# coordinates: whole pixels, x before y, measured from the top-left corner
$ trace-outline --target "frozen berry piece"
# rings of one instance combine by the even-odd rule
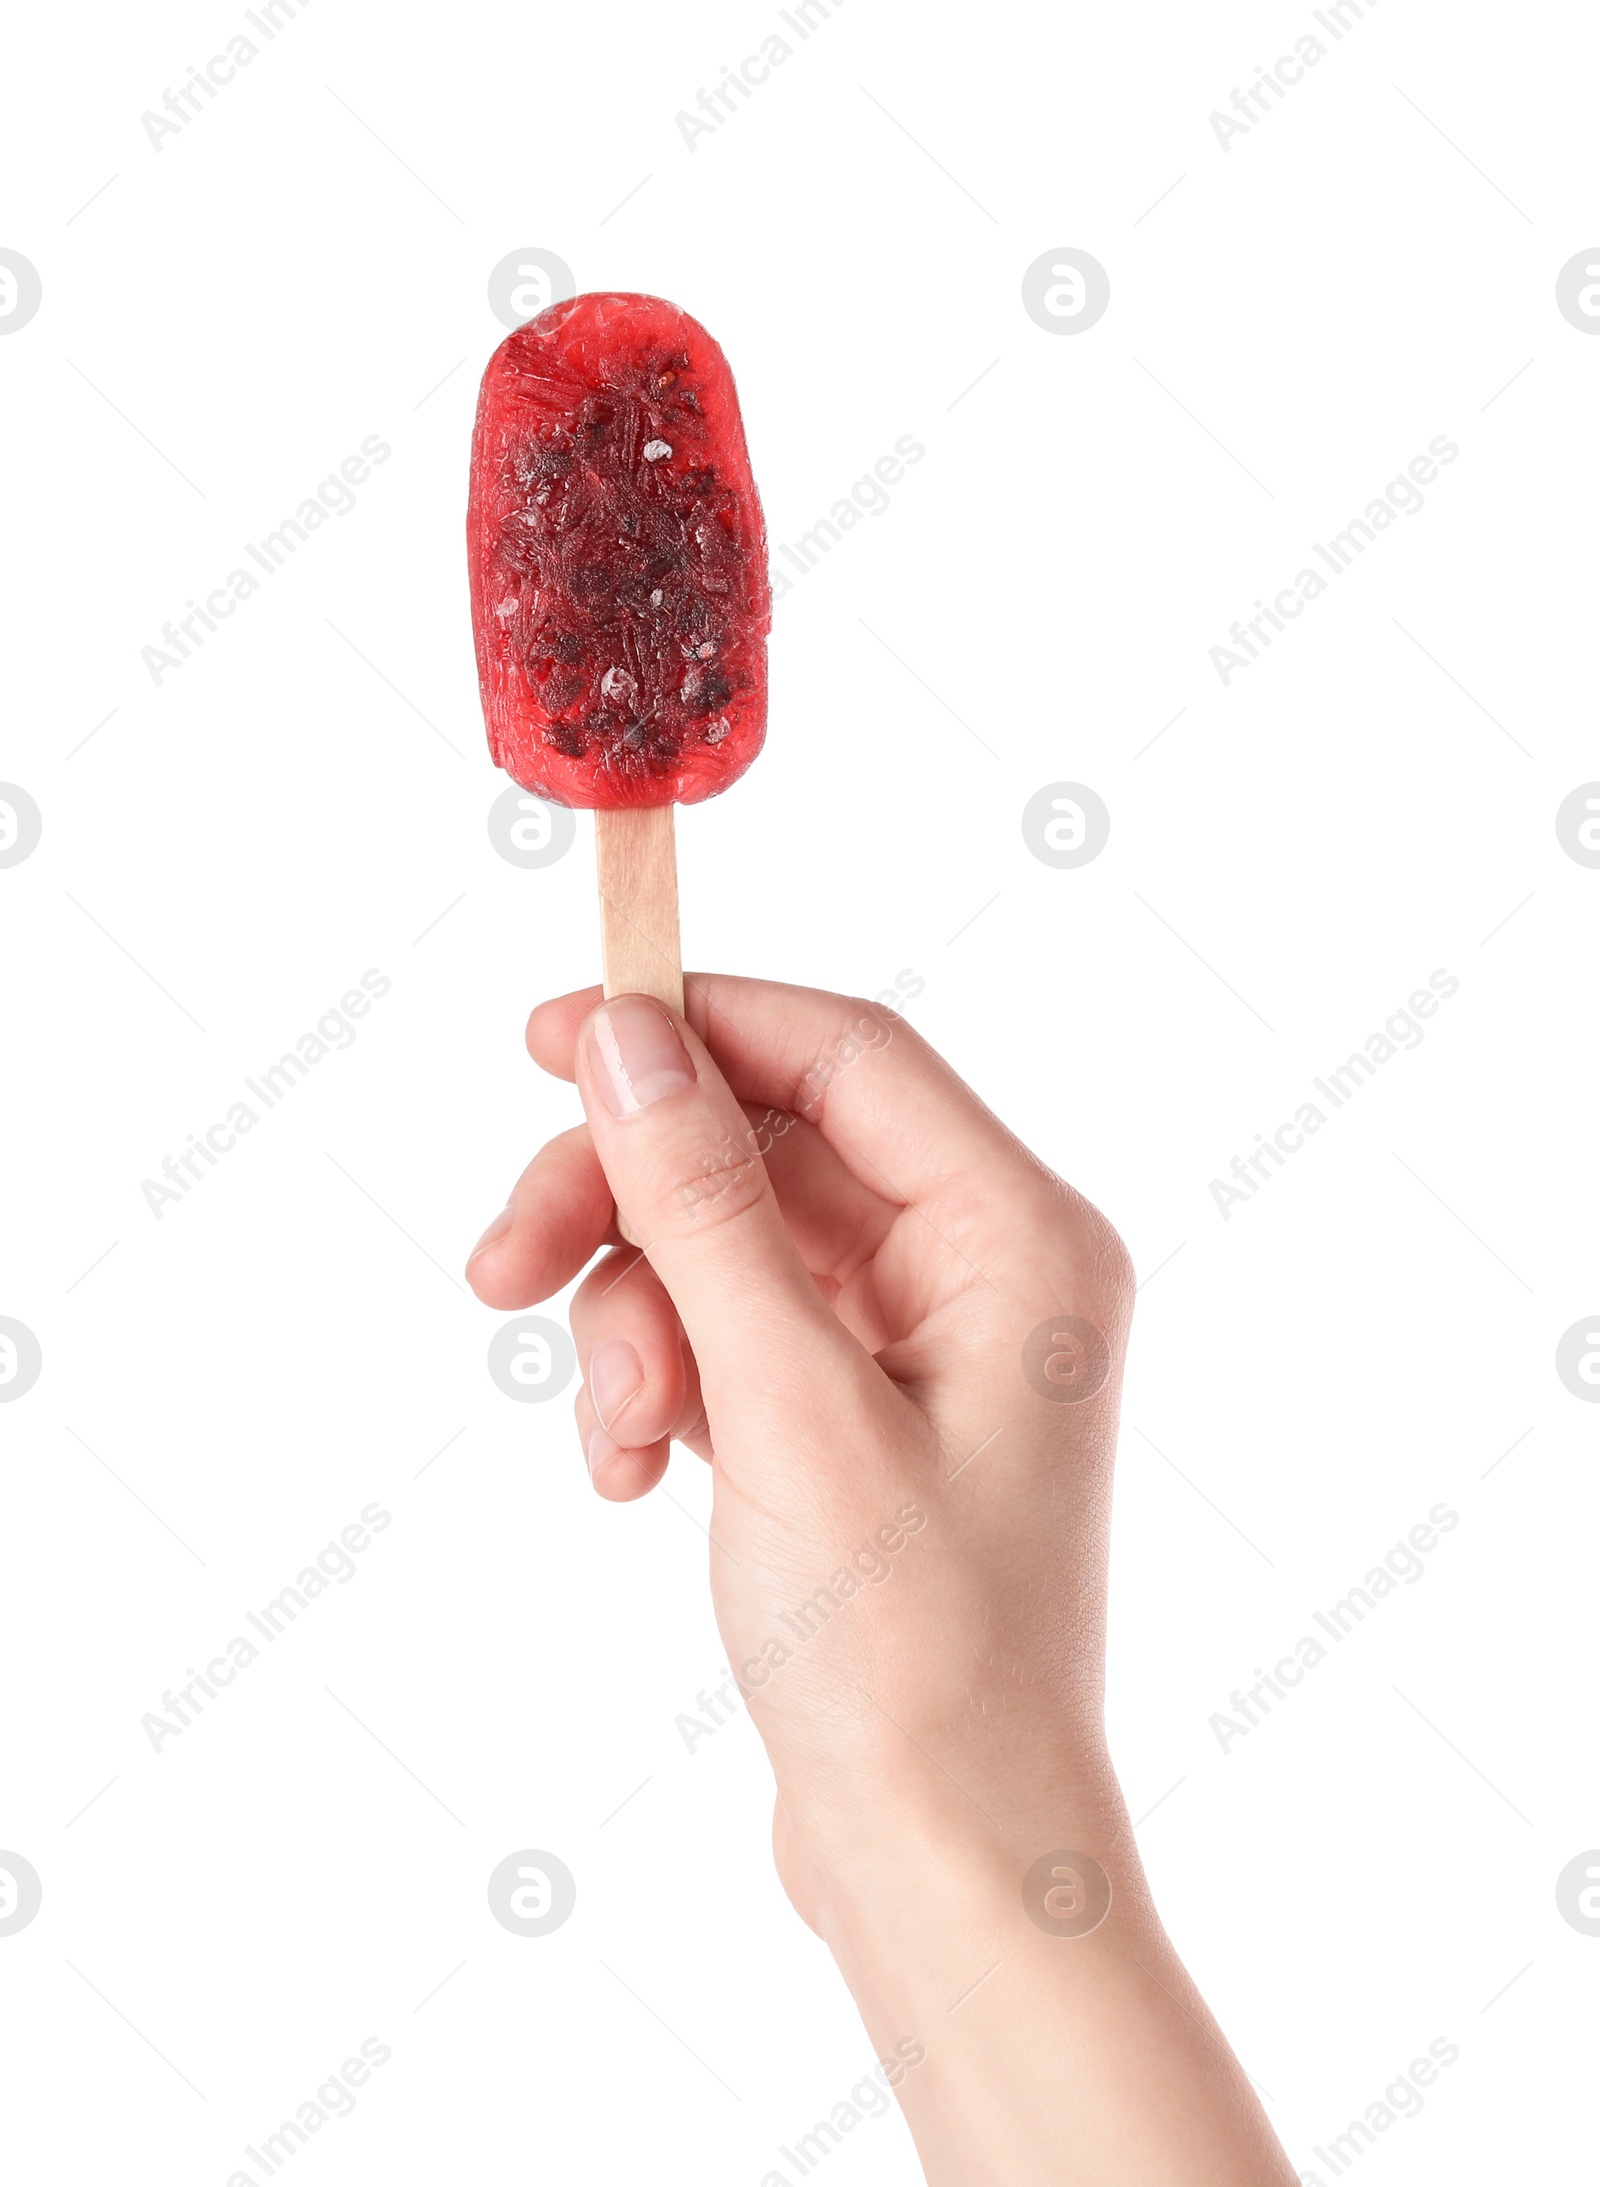
[[[572,806],[605,809],[704,800],[732,784],[756,756],[764,737],[770,593],[765,533],[730,370],[718,346],[697,322],[662,299],[600,292],[556,305],[514,332],[496,351],[483,378],[474,437],[468,523],[469,571],[480,683],[492,757],[527,790]]]

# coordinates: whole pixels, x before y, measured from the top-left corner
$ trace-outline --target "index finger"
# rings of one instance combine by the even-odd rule
[[[686,1015],[741,1100],[797,1113],[816,1126],[859,1181],[903,1206],[980,1193],[997,1166],[1059,1195],[1065,1189],[1011,1134],[953,1070],[904,1020],[870,1003],[808,988],[731,976],[692,974],[685,977]],[[555,1075],[573,1078],[577,1029],[601,997],[595,988],[540,1004],[530,1019],[526,1040],[534,1059]]]

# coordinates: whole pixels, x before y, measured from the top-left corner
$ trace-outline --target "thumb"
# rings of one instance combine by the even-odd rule
[[[791,1403],[797,1393],[842,1370],[847,1354],[866,1359],[821,1299],[788,1232],[741,1105],[693,1029],[651,998],[626,996],[609,999],[585,1021],[577,1041],[576,1076],[598,1155],[622,1217],[671,1297],[693,1348],[714,1430],[719,1411],[762,1409],[776,1395]]]

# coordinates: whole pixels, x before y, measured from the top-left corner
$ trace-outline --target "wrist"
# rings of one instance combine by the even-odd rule
[[[1069,2173],[1062,2164],[1075,2131],[1061,2102],[1061,2063],[1072,2059],[1075,2073],[1109,2049],[1106,2031],[1138,2014],[1152,1985],[1137,1966],[1155,1967],[1173,1984],[1115,1784],[1080,1781],[1001,1829],[979,1817],[901,1813],[898,1842],[840,1850],[815,1902],[817,1920],[881,2061],[907,2068],[896,2090],[933,2187],[1014,2187],[1019,2180],[1120,2177],[1113,2167]]]
[[[896,1797],[875,1803],[870,1815],[831,1813],[826,1828],[795,1831],[815,1876],[830,1946],[870,1961],[881,1947],[890,1952],[910,1935],[927,1940],[929,1962],[953,1965],[972,1939],[1015,1933],[1026,1913],[1041,1934],[1061,1933],[1054,1926],[1081,1896],[1087,1909],[1078,1933],[1089,1933],[1115,1904],[1122,1918],[1148,1909],[1147,1893],[1121,1793],[1105,1757],[1073,1754],[1023,1784],[953,1783],[937,1775],[937,1784],[901,1782]],[[1077,1855],[1076,1882],[1054,1875],[1051,1856]]]
[[[1001,1959],[1059,1936],[1066,1930],[1090,1935],[1115,1903],[1118,1931],[1143,1930],[1153,1917],[1125,1807],[1102,1741],[1061,1740],[1047,1748],[1031,1739],[1014,1753],[997,1737],[980,1748],[934,1752],[905,1742],[908,1759],[834,1779],[799,1802],[783,1787],[786,1820],[811,1876],[812,1915],[877,2039],[932,2041],[964,1993]]]
[[[1104,1759],[1077,1754],[1014,1793],[1004,1814],[956,1816],[951,1805],[906,1799],[885,1830],[827,1846],[814,1903],[816,1921],[853,1995],[915,2138],[931,2187],[1015,2187],[1016,2182],[1048,2179],[1077,2187],[1114,2178],[1125,2187],[1201,2187],[1225,2176],[1241,2187],[1285,2187],[1292,2178],[1242,2074],[1165,1936],[1150,1900],[1124,1806]]]
[[[843,1767],[793,1769],[773,1756],[787,1819],[822,1887],[867,1899],[914,1860],[941,1874],[965,1868],[975,1881],[993,1872],[1021,1874],[1037,1854],[1067,1844],[1119,1846],[1127,1827],[1120,1791],[1098,1724],[1074,1732],[1055,1720],[1046,1726],[1005,1719],[980,1718],[977,1736],[954,1744],[923,1723],[909,1729],[881,1714]]]

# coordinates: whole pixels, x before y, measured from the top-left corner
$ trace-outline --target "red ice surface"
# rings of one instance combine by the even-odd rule
[[[511,334],[492,356],[481,387],[473,445],[468,520],[469,575],[481,694],[493,759],[529,792],[573,807],[606,809],[697,802],[725,790],[754,760],[764,738],[770,593],[765,532],[731,374],[720,348],[696,321],[663,299],[595,292],[553,306]]]

